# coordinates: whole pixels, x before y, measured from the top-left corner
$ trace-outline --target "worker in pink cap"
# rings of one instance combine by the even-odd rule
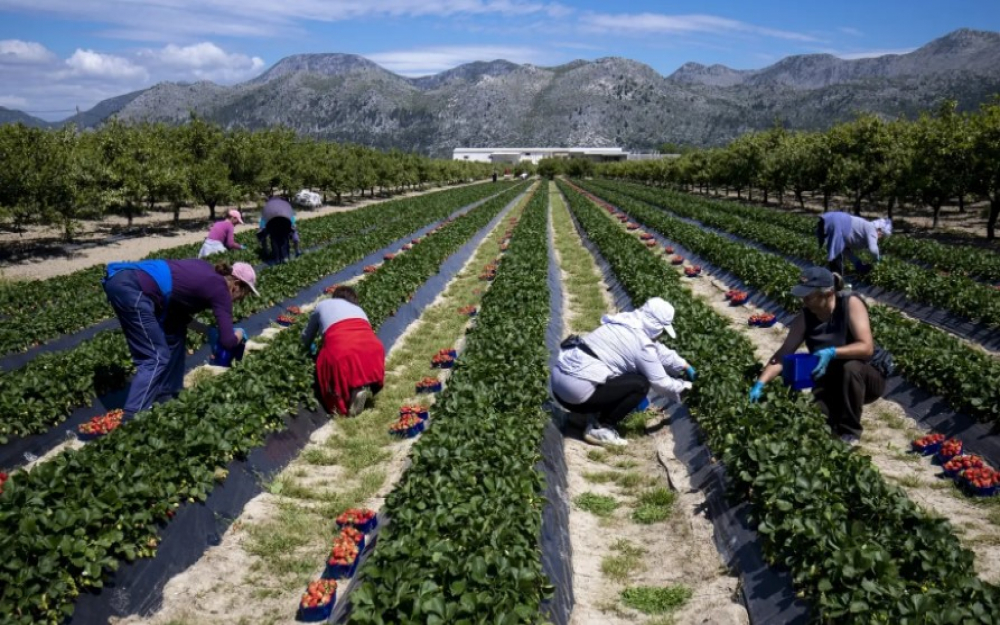
[[[199,259],[180,260],[153,260],[113,263],[107,265],[107,274],[102,282],[108,299],[122,327],[136,370],[124,407],[124,416],[128,417],[177,396],[183,387],[186,330],[195,313],[210,309],[216,319],[220,346],[231,351],[248,338],[244,330],[233,327],[233,303],[252,293],[257,295],[255,270],[248,263],[238,262],[231,266],[223,261],[214,265]]]
[[[205,258],[213,254],[234,249],[244,249],[244,246],[235,241],[235,225],[244,223],[238,210],[233,209],[228,211],[226,218],[217,222],[212,226],[197,258]]]

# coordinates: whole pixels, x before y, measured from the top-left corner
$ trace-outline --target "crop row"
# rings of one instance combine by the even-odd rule
[[[1000,281],[1000,256],[990,251],[967,246],[942,244],[932,240],[923,240],[900,234],[881,239],[879,246],[884,253],[919,262],[939,271],[972,277],[994,282]],[[671,203],[681,199],[726,211],[731,214],[778,225],[808,235],[814,235],[817,216],[808,216],[762,207],[700,198],[668,189],[658,189],[658,195]],[[620,189],[651,189],[642,185],[630,184]]]
[[[226,373],[182,393],[179,399],[160,405],[77,452],[63,453],[29,472],[13,474],[0,500],[0,623],[58,623],[73,612],[73,599],[88,588],[100,587],[107,572],[116,569],[120,560],[153,555],[158,531],[181,503],[205,499],[214,486],[215,469],[247,454],[262,443],[267,432],[282,428],[283,417],[302,404],[313,405],[313,364],[302,349],[299,334],[304,319],[274,338],[268,347]],[[359,286],[362,297],[376,302],[405,301],[415,285],[435,274],[438,266],[502,209],[505,202],[495,198],[441,229],[436,235],[379,269],[378,286]],[[375,304],[368,312],[374,328],[392,314],[385,304]]]
[[[793,255],[820,265],[826,265],[826,252],[816,244],[814,217],[811,232],[790,231],[761,216],[736,216],[731,205],[719,202],[711,202],[677,194],[668,195],[652,188],[604,182],[584,185],[588,188],[619,193],[668,210],[674,213],[759,243],[782,253]],[[1000,325],[1000,291],[963,275],[944,275],[889,255],[862,279],[866,282],[885,289],[903,294],[912,301],[932,305],[962,317],[995,326]],[[751,207],[739,207],[746,212],[768,210]],[[883,242],[892,241],[895,237],[884,238]],[[773,215],[773,211],[766,211],[767,216]]]
[[[362,567],[362,585],[351,594],[351,624],[460,623],[526,623],[539,621],[539,605],[550,587],[541,569],[539,543],[544,479],[534,467],[540,458],[541,436],[547,417],[540,409],[547,395],[545,333],[549,317],[546,193],[537,192],[531,199],[503,257],[493,284],[484,296],[477,321],[446,388],[435,405],[432,427],[422,436],[411,452],[412,464],[387,501],[385,511],[391,522],[381,532],[373,557]]]
[[[699,368],[699,380],[685,401],[705,433],[713,455],[724,462],[733,494],[748,500],[766,558],[772,565],[790,569],[799,592],[813,603],[820,622],[923,623],[991,623],[1000,608],[1000,591],[977,578],[971,552],[961,547],[947,522],[926,515],[897,488],[886,483],[868,459],[831,437],[824,418],[806,396],[769,386],[764,403],[750,405],[745,398],[751,372],[760,369],[749,341],[680,285],[678,274],[568,185],[561,186],[575,215],[636,303],[657,295],[666,298],[676,306],[677,349]]]
[[[39,356],[23,368],[0,375],[0,404],[4,416],[0,424],[0,444],[12,436],[21,436],[39,433],[64,420],[73,409],[87,404],[101,393],[123,387],[133,370],[125,339],[119,330],[101,333],[71,350]],[[453,213],[457,206],[450,202],[427,203],[425,196],[398,203],[395,210],[402,214],[386,225],[361,236],[350,238],[299,258],[296,262],[276,266],[260,274],[258,287],[263,296],[247,298],[234,307],[234,318],[241,319],[294,295],[303,288],[435,220]],[[516,187],[512,187],[489,202],[493,207],[509,201]],[[468,197],[451,199],[466,201]]]
[[[18,283],[18,289],[4,289],[5,301],[0,302],[0,311],[7,316],[0,321],[0,354],[22,350],[64,334],[75,332],[114,315],[99,284],[106,268],[102,265],[46,280]],[[494,193],[499,189],[488,185],[476,185],[413,198],[402,199],[373,205],[356,210],[301,221],[298,225],[302,239],[310,247],[323,245],[352,236],[359,236],[371,229],[389,224],[416,210],[429,210],[433,207],[465,205]],[[237,234],[237,240],[247,246],[246,250],[231,251],[212,257],[213,262],[222,260],[256,262],[258,248],[253,231]],[[147,258],[195,258],[200,247],[200,242],[152,252]],[[296,260],[293,264],[312,255],[308,253]],[[265,268],[260,274],[270,273],[274,268]]]
[[[886,306],[872,305],[870,309],[873,332],[877,342],[891,351],[901,373],[912,382],[947,399],[952,406],[985,421],[1000,422],[1000,386],[995,383],[1000,377],[1000,361],[969,346],[956,337],[925,324],[908,319],[898,312]],[[781,257],[754,249],[671,216],[660,210],[621,194],[601,190],[600,195],[648,226],[737,277],[792,312],[801,308],[801,301],[790,295],[790,288],[798,283],[799,268]],[[784,236],[778,227],[758,223],[752,225],[755,231],[767,234],[768,240],[776,240]]]

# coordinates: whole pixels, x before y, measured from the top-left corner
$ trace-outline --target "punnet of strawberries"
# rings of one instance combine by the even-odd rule
[[[359,552],[357,543],[350,539],[339,535],[334,541],[328,561],[329,565],[334,566],[338,565],[349,566],[353,564],[357,558]]]
[[[360,544],[365,538],[365,534],[354,527],[350,526],[347,526],[341,529],[340,536],[342,537],[351,540],[356,544]]]
[[[284,324],[293,324],[296,320],[294,317],[287,315],[282,314],[277,317],[277,322]]]
[[[300,604],[302,608],[314,608],[328,604],[332,600],[337,588],[337,583],[335,580],[321,579],[310,583],[302,597]]]
[[[685,274],[690,275],[695,275],[701,272],[702,269],[700,265],[695,265],[691,266],[685,267]]]
[[[418,382],[417,385],[418,388],[426,388],[435,386],[441,382],[435,377],[425,377]]]
[[[650,233],[649,233],[644,232],[639,235],[639,239],[648,241],[649,240],[653,240],[654,236]]]
[[[673,246],[665,246],[664,249],[664,253],[670,255],[670,254],[674,254],[675,250]]]
[[[398,433],[408,430],[418,425],[423,421],[415,414],[411,414],[400,415],[400,418],[390,426],[390,431]]]
[[[3,492],[3,487],[5,483],[8,479],[9,477],[7,473],[0,471],[0,494],[4,493]]]
[[[639,225],[635,223],[631,222],[628,222],[626,226],[627,230],[637,230],[639,227]]]
[[[967,469],[980,468],[985,466],[983,459],[979,456],[970,454],[957,456],[946,462],[943,466],[943,470],[953,473],[963,471]]]
[[[943,457],[951,457],[960,454],[962,450],[962,443],[960,440],[952,438],[945,441],[942,445],[938,453]]]
[[[751,324],[766,324],[774,321],[775,317],[773,314],[767,313],[763,313],[759,314],[755,314],[750,316],[749,320]]]
[[[934,433],[925,436],[913,442],[913,445],[918,448],[923,448],[943,442],[946,437],[942,434],[938,433]]]
[[[1000,473],[989,467],[980,467],[965,470],[962,475],[966,482],[970,485],[977,488],[988,488],[1000,485]]]
[[[422,405],[418,404],[405,404],[400,407],[400,414],[420,414],[428,409]]]
[[[396,254],[392,253],[386,253],[383,257],[384,261],[389,261],[393,260],[396,256]]]
[[[363,272],[367,274],[371,274],[376,272],[378,268],[376,265],[368,265],[364,267]]]
[[[365,508],[349,508],[337,517],[336,522],[341,525],[362,525],[370,521],[377,514],[373,510]]]
[[[436,354],[432,359],[432,365],[438,366],[453,363],[455,358],[449,354]]]
[[[328,294],[332,294],[340,285],[339,284],[335,284],[324,288],[324,293]]]
[[[293,315],[298,315],[302,314],[302,309],[298,306],[290,306],[286,308],[287,312]]]
[[[95,416],[87,422],[78,426],[78,430],[81,434],[94,435],[102,435],[106,434],[120,426],[122,421],[123,413],[123,409],[115,409],[103,415]]]
[[[679,265],[684,263],[684,257],[679,255],[675,255],[670,258],[670,262],[675,265]]]

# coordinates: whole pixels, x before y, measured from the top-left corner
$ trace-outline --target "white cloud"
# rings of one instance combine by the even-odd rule
[[[210,41],[186,46],[179,46],[171,43],[159,50],[142,50],[137,53],[138,60],[155,72],[168,73],[178,80],[188,80],[193,79],[229,82],[250,78],[260,73],[264,67],[264,59],[237,53],[228,53]]]
[[[77,49],[74,53],[65,63],[68,68],[70,76],[101,78],[112,80],[128,80],[139,79],[144,80],[148,79],[148,74],[144,68],[137,65],[123,57],[95,52],[91,50]]]
[[[590,13],[581,17],[581,27],[588,32],[643,35],[664,34],[726,34],[741,33],[794,41],[811,42],[818,41],[815,37],[805,34],[762,27],[747,23],[711,15],[673,15],[650,13],[628,14],[606,14]]]
[[[130,40],[167,42],[212,36],[253,37],[278,37],[301,32],[300,22],[305,20],[327,22],[393,17],[453,17],[490,15],[517,19],[529,15],[543,15],[553,18],[565,17],[574,10],[558,2],[520,0],[295,0],[161,0],[155,4],[130,0],[107,0],[103,2],[89,2],[77,0],[2,0],[7,10],[101,23],[110,25],[101,35]]]
[[[841,27],[837,29],[842,33],[853,36],[863,36],[863,32],[858,29],[851,27]]]
[[[840,53],[832,52],[833,55],[845,60],[854,60],[868,58],[874,58],[889,55],[900,55],[912,52],[917,49],[914,47],[906,48],[882,50],[876,50],[848,53]]]
[[[537,63],[546,56],[540,51],[530,47],[498,46],[456,46],[452,47],[433,47],[409,50],[391,51],[364,55],[369,59],[391,71],[408,76],[421,76],[438,73],[465,63],[476,61],[489,61],[502,59],[516,63]]]
[[[28,106],[28,101],[26,98],[18,96],[12,96],[0,95],[0,106],[11,109],[21,109]]]
[[[14,39],[0,40],[0,64],[38,64],[51,62],[56,56],[42,44],[35,42],[30,42]]]

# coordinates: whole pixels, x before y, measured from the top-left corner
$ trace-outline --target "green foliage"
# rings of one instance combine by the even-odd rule
[[[613,497],[605,495],[601,495],[590,492],[586,492],[574,498],[573,502],[577,507],[594,515],[600,517],[610,517],[619,506],[619,504]]]
[[[691,588],[681,585],[662,587],[655,587],[643,586],[626,588],[621,594],[622,601],[626,606],[647,614],[665,614],[676,610],[686,604],[692,596]]]
[[[659,487],[640,494],[638,504],[632,515],[633,521],[640,524],[652,524],[664,521],[673,513],[673,507],[677,494],[665,487]]]

